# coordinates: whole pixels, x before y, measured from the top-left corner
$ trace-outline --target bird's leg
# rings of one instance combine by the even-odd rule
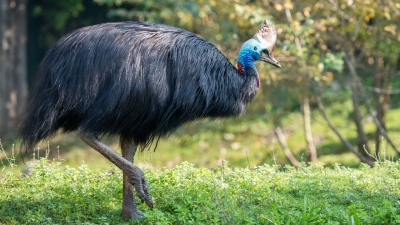
[[[130,184],[128,179],[127,173],[123,172],[123,193],[122,212],[124,217],[129,218],[136,219],[142,217],[142,213],[141,211],[136,209],[136,205],[134,196],[133,187],[131,183]],[[124,158],[133,164],[133,161],[134,157],[137,147],[137,145],[128,140],[125,139],[121,137],[120,139],[120,143],[122,156]]]
[[[136,166],[130,161],[126,159],[121,156],[116,152],[106,145],[99,140],[95,134],[90,133],[78,132],[78,136],[87,144],[96,150],[123,171],[124,175],[129,183],[130,183],[134,186],[139,198],[144,202],[151,208],[153,208],[153,205],[151,197],[148,191],[148,186],[146,181],[144,175],[143,171]],[[133,201],[130,205],[134,205]],[[132,153],[132,159],[134,154]]]

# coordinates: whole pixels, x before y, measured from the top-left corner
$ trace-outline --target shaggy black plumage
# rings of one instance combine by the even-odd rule
[[[26,116],[21,127],[22,149],[32,149],[41,140],[52,135],[60,128],[67,132],[77,130],[99,134],[117,134],[145,147],[156,138],[167,134],[185,122],[207,117],[220,117],[235,116],[244,112],[246,104],[252,99],[257,89],[257,74],[242,75],[237,70],[215,46],[197,35],[175,27],[144,22],[122,22],[96,25],[75,30],[65,36],[49,49],[39,67],[36,84],[28,107]]]

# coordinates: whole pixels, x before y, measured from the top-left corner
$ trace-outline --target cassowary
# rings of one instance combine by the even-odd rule
[[[243,113],[247,104],[252,100],[260,85],[260,79],[254,63],[259,60],[281,67],[273,55],[274,46],[277,38],[275,27],[270,21],[266,20],[261,25],[255,36],[244,43],[239,52],[236,69],[223,54],[212,44],[196,34],[174,27],[146,22],[127,22],[107,23],[80,28],[67,34],[48,50],[40,64],[37,73],[38,77],[20,129],[22,152],[34,149],[38,142],[52,136],[59,130],[66,132],[76,131],[81,139],[104,156],[123,171],[123,199],[122,208],[123,216],[134,219],[142,217],[142,213],[136,209],[133,191],[135,189],[139,198],[152,208],[153,204],[143,172],[132,163],[137,147],[148,147],[153,141],[168,134],[183,123],[204,118],[213,118],[237,116]],[[100,141],[98,135],[119,135],[122,156]]]

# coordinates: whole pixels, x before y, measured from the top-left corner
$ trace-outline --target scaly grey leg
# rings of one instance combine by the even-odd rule
[[[109,160],[115,165],[122,170],[128,182],[134,186],[139,198],[144,202],[151,208],[153,208],[153,203],[150,195],[148,191],[148,186],[146,181],[142,170],[136,166],[130,161],[124,158],[105,144],[101,142],[95,134],[79,132],[78,135],[83,141],[101,154]],[[134,153],[133,151],[132,158],[133,158]],[[134,202],[130,203],[134,205]],[[124,183],[125,185],[125,178]],[[124,194],[125,197],[125,191]]]
[[[129,183],[127,174],[123,171],[123,195],[122,210],[123,216],[127,218],[138,219],[143,217],[143,215],[141,211],[136,209],[136,204],[133,191],[133,186]],[[128,140],[126,140],[121,137],[120,139],[120,143],[122,156],[124,158],[133,164],[133,161],[137,146],[136,144],[132,143]]]

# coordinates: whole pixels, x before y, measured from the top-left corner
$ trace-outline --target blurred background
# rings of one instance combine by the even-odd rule
[[[0,140],[0,158],[4,168],[13,156],[17,156],[18,140],[17,128],[35,78],[35,71],[46,50],[61,37],[73,29],[94,24],[115,21],[142,20],[171,25],[186,29],[200,35],[214,44],[235,64],[237,55],[242,43],[253,36],[263,20],[270,19],[276,26],[278,39],[274,54],[282,66],[281,70],[268,65],[257,64],[261,79],[261,88],[245,114],[238,118],[211,121],[205,120],[183,126],[169,137],[160,140],[154,153],[154,147],[137,154],[135,161],[144,166],[171,167],[183,161],[188,161],[202,167],[215,167],[227,160],[231,166],[243,167],[267,164],[292,165],[296,166],[300,163],[319,162],[329,166],[339,163],[348,166],[357,166],[361,162],[370,164],[381,158],[399,159],[400,153],[400,63],[400,2],[396,0],[326,0],[322,1],[308,0],[297,1],[237,0],[199,0],[195,1],[171,0],[73,0],[65,1],[43,0],[0,0]],[[75,133],[61,134],[39,145],[33,157],[44,157],[47,150],[50,159],[62,160],[67,165],[76,166],[84,163],[96,168],[107,167],[111,165],[103,157],[79,140]],[[118,151],[118,138],[109,138],[105,141]]]

